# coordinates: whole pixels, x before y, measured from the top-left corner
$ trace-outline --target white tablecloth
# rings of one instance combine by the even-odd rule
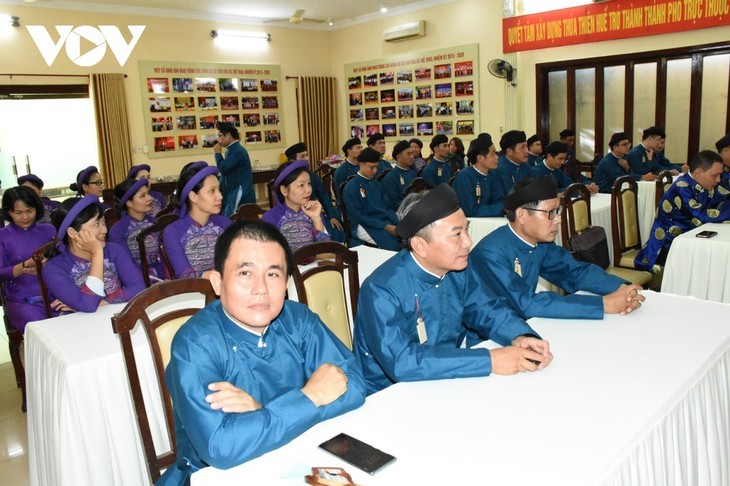
[[[311,466],[344,466],[358,484],[375,485],[415,484],[576,485],[623,485],[679,484],[700,486],[730,484],[728,456],[730,449],[730,326],[726,325],[730,306],[648,292],[644,308],[629,316],[608,315],[605,321],[567,321],[532,319],[535,329],[550,340],[556,361],[542,372],[505,376],[397,384],[368,398],[362,408],[316,426],[286,446],[228,471],[206,468],[193,475],[193,486],[304,484],[301,479]],[[372,477],[317,448],[318,444],[342,431],[397,457],[397,462]],[[290,482],[282,476],[297,478]]]
[[[103,307],[95,313],[77,313],[28,324],[25,335],[25,358],[28,405],[28,436],[30,484],[42,486],[123,485],[138,486],[147,483],[148,476],[124,362],[118,337],[113,333],[110,318],[124,308],[123,303]],[[164,415],[159,394],[149,392],[156,389],[153,365],[144,331],[138,327],[133,334],[133,343],[138,354],[137,365],[147,379],[143,384],[145,397],[149,404],[151,427],[158,453],[170,449],[164,426]],[[182,297],[169,299],[168,305],[174,306],[186,301]],[[159,305],[160,312],[170,308]]]
[[[669,251],[664,269],[662,284],[662,291],[682,295],[687,295],[712,301],[730,303],[730,224],[708,223],[681,235],[673,240]],[[697,238],[696,234],[704,230],[715,231],[719,234],[711,239]]]

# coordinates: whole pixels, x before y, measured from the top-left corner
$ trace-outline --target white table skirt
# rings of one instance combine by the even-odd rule
[[[682,295],[687,295],[712,301],[730,303],[730,224],[708,223],[683,234],[674,239],[670,248],[665,265],[662,283],[662,291]],[[696,234],[704,230],[715,231],[719,234],[711,239],[696,238]]]
[[[464,484],[623,485],[680,484],[692,486],[730,484],[730,329],[726,320],[730,306],[648,292],[644,308],[628,316],[610,315],[603,321],[532,319],[532,326],[550,341],[556,361],[543,372],[504,376],[396,384],[368,398],[363,408],[317,425],[286,446],[228,471],[207,468],[193,474],[193,486],[256,484],[302,484],[302,476],[311,466],[344,466],[358,484],[379,485],[408,484]],[[318,449],[316,445],[343,431],[397,457],[397,462],[372,477]]]
[[[29,324],[25,336],[25,353],[30,484],[42,486],[123,485],[138,486],[147,483],[148,474],[119,340],[112,330],[111,317],[123,309],[123,303],[103,307],[95,313],[77,313]],[[145,333],[138,327],[133,333],[133,344],[137,353],[137,364],[146,379],[142,385],[150,416],[151,430],[158,453],[170,449],[164,425],[164,413],[154,377],[154,369]],[[191,301],[180,296],[169,299],[168,305],[172,307]],[[159,306],[159,312],[167,311],[170,307]]]

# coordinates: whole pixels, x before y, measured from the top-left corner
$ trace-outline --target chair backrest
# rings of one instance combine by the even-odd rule
[[[47,255],[51,248],[55,247],[57,241],[55,237],[53,240],[40,247],[33,252],[32,258],[36,266],[36,271],[40,289],[43,300],[47,318],[52,317],[51,303],[48,290],[42,277],[43,264],[47,257]]]
[[[424,178],[420,177],[416,177],[404,190],[403,195],[404,197],[411,193],[419,193],[428,190],[432,189],[432,187]]]
[[[9,353],[14,370],[17,386],[21,388],[22,396],[21,410],[25,412],[27,408],[26,403],[25,374],[23,365],[20,354],[20,347],[24,341],[23,333],[14,326],[12,324],[6,310],[7,294],[6,296],[5,282],[0,282],[0,303],[3,309],[3,319],[8,340]]]
[[[273,208],[275,206],[276,202],[274,196],[274,192],[273,185],[275,181],[275,179],[271,179],[271,180],[267,182],[267,192],[269,204],[269,208]]]
[[[564,190],[560,200],[563,207],[563,216],[561,226],[562,245],[567,249],[569,239],[575,234],[581,232],[591,225],[590,192],[585,185],[578,183],[573,183]]]
[[[334,169],[328,164],[322,164],[319,169],[316,170],[315,173],[321,180],[331,201],[333,198],[333,192],[332,187],[333,183]]]
[[[566,160],[562,168],[563,171],[575,182],[580,182],[580,163],[575,156],[569,156]]]
[[[638,183],[629,175],[617,178],[614,183],[611,196],[611,222],[612,226],[614,255],[613,266],[619,266],[622,254],[627,251],[641,249],[641,243],[638,212]]]
[[[203,307],[203,299],[197,306],[185,301],[183,309],[178,302],[166,308],[161,301],[168,299],[174,299],[183,294],[203,294],[205,306],[216,298],[209,280],[200,278],[187,278],[171,281],[162,282],[143,291],[127,303],[123,310],[111,319],[112,327],[115,333],[119,335],[121,345],[145,456],[152,485],[159,479],[162,469],[172,466],[176,460],[177,453],[175,439],[173,405],[164,378],[164,372],[170,358],[170,348],[173,336],[186,321]],[[149,343],[166,422],[166,430],[170,440],[171,450],[157,456],[148,417],[148,411],[142,391],[141,379],[131,335],[138,322],[141,322]]]
[[[356,314],[359,289],[358,254],[354,251],[350,250],[343,245],[335,242],[319,242],[300,247],[294,254],[293,278],[297,292],[298,300],[315,312],[329,329],[352,351],[353,346],[351,328],[347,307],[347,294],[345,286],[345,273],[346,269],[349,288],[350,307],[353,320]],[[320,261],[317,265],[302,271],[298,266],[310,262],[317,255],[328,253],[336,255],[334,261],[330,260]]]
[[[161,216],[158,213],[157,221],[152,225],[139,232],[135,238],[138,246],[143,277],[145,283],[147,287],[151,287],[151,282],[149,274],[150,270],[146,254],[146,247],[145,242],[147,238],[154,234],[158,234],[158,240],[160,247],[160,254],[170,279],[175,279],[175,274],[173,268],[164,250],[164,246],[162,237],[162,233],[167,226],[177,220],[179,216],[172,214],[168,214]]]
[[[113,188],[107,188],[102,190],[102,200],[107,206],[112,207],[114,206],[114,192]]]
[[[459,160],[455,157],[450,157],[448,161],[451,169],[452,175],[452,177],[455,176],[458,171],[461,170],[461,164]],[[448,184],[451,185],[451,183]]]
[[[230,218],[232,222],[241,221],[259,221],[264,213],[265,211],[259,206],[255,203],[246,203],[239,206],[236,212]]]
[[[453,186],[453,184],[460,170],[461,169],[457,169],[450,178],[449,177],[448,184],[449,186]]]
[[[177,208],[172,204],[168,203],[166,206],[157,213],[156,217],[158,220],[163,216],[173,214],[173,211]]]
[[[345,234],[346,243],[349,244],[352,235],[347,210],[345,206],[344,199],[343,197],[340,197],[339,205],[341,212],[343,229]],[[354,175],[348,177],[344,182],[340,184],[339,189],[339,194],[342,195],[345,187],[348,182],[354,177]]]
[[[385,169],[381,174],[377,176],[377,181],[382,181],[389,172],[391,172],[392,169]]]
[[[664,170],[659,173],[657,178],[655,182],[655,207],[658,208],[661,200],[663,196],[666,191],[671,185],[673,181],[673,177],[670,171]]]
[[[113,225],[117,223],[120,218],[114,209],[110,207],[105,210],[103,214],[106,223],[107,229],[111,229]]]

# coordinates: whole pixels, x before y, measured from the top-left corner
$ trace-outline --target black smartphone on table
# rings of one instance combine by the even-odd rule
[[[711,238],[719,234],[715,231],[704,230],[696,234],[696,237],[701,238]]]
[[[372,475],[395,461],[395,457],[369,445],[344,433],[341,433],[336,436],[320,444],[319,447],[333,454],[348,463]]]

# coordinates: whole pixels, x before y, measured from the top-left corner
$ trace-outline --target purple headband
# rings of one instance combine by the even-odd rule
[[[93,166],[89,166],[80,173],[77,177],[76,184],[77,182],[78,191],[81,195],[82,191],[82,186],[83,182],[90,173],[98,172],[98,171],[97,167]]]
[[[148,179],[142,178],[134,183],[125,193],[123,197],[120,200],[120,205],[122,210],[126,210],[124,206],[127,200],[131,198],[135,195],[137,191],[143,187],[146,187],[148,183]]]
[[[181,209],[180,210],[180,216],[183,217],[187,214],[187,206],[186,201],[189,194],[196,185],[205,179],[208,175],[218,175],[220,170],[215,166],[207,166],[192,176],[190,180],[186,184],[183,189],[180,196]]]
[[[296,170],[303,168],[304,169],[309,170],[310,166],[308,161],[304,160],[299,160],[294,162],[293,162],[283,170],[281,174],[275,179],[273,186],[274,191],[274,195],[278,202],[283,204],[283,202],[280,195],[279,188],[284,179]]]
[[[151,167],[147,164],[141,164],[139,165],[133,166],[129,171],[127,175],[127,179],[133,179],[139,171],[144,170],[148,170],[146,171],[151,172]]]
[[[94,204],[98,205],[99,201],[98,197],[93,195],[89,195],[82,198],[75,204],[64,218],[58,229],[57,234],[58,241],[62,242],[67,230],[71,225],[75,218],[79,215],[81,211]]]

